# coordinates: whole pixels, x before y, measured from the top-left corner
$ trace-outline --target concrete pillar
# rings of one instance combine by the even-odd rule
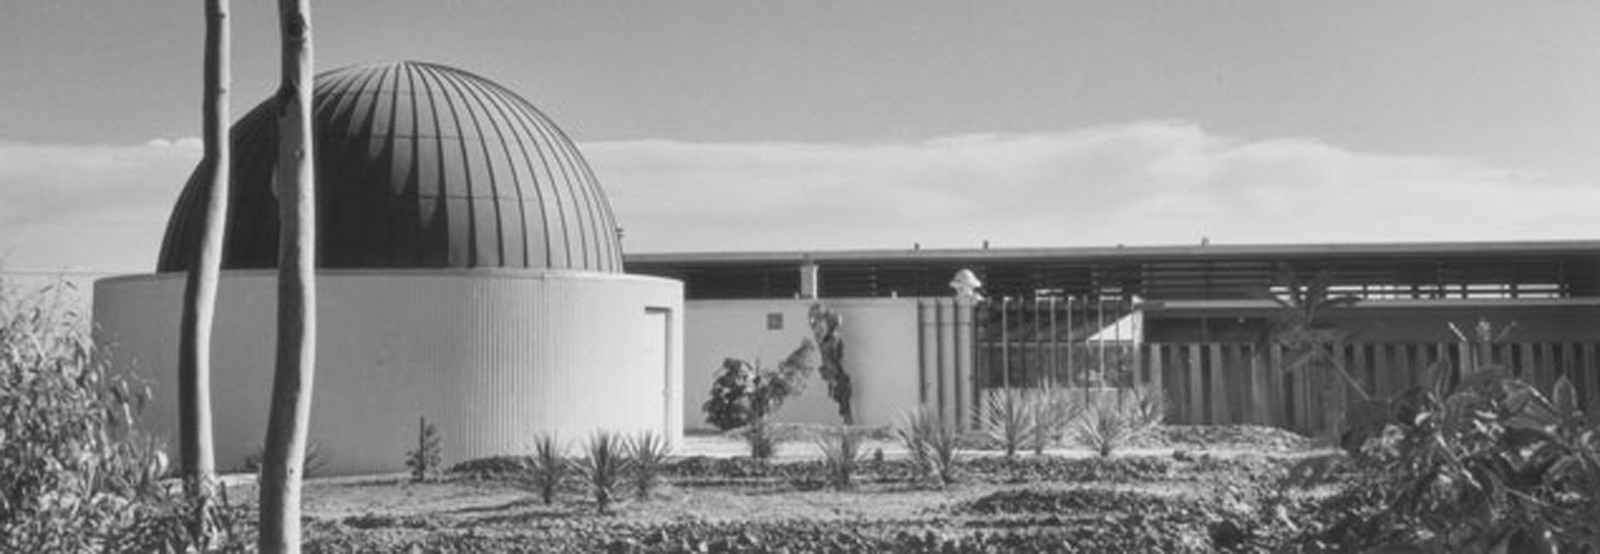
[[[800,276],[800,297],[803,299],[815,299],[820,297],[820,277],[819,266],[807,259],[799,268]]]
[[[960,423],[960,428],[970,428],[975,420],[978,398],[977,385],[974,370],[974,300],[969,296],[957,296],[953,302],[954,340],[955,355],[951,365],[955,376],[958,399],[955,411]]]
[[[938,298],[936,305],[938,314],[939,372],[941,384],[940,410],[944,421],[963,429],[965,425],[959,418],[959,413],[961,388],[958,375],[954,369],[958,352],[956,348],[956,306],[952,300]]]

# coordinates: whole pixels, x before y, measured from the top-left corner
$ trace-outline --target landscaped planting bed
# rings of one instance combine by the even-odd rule
[[[1293,465],[1309,454],[1305,440],[1289,440],[1282,431],[1243,427],[1226,432],[1169,429],[1157,437],[1229,436],[1235,443],[1208,445],[1178,439],[1168,450],[1098,458],[1069,452],[1005,459],[994,451],[962,451],[954,483],[943,486],[923,480],[911,460],[893,455],[882,461],[867,454],[855,474],[853,489],[828,488],[822,461],[815,460],[763,462],[742,458],[685,457],[672,460],[663,469],[663,484],[647,499],[628,497],[609,514],[598,514],[580,479],[569,475],[555,503],[544,505],[526,482],[521,459],[482,460],[462,465],[438,482],[310,483],[305,494],[311,552],[545,552],[568,551],[653,552],[942,552],[961,551],[1150,552],[1262,551],[1283,547],[1317,526],[1307,516],[1323,493],[1280,487]]]

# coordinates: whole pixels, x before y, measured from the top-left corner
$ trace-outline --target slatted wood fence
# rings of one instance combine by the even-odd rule
[[[979,388],[1010,386],[1080,386],[1088,375],[1109,385],[1153,384],[1164,389],[1171,405],[1168,422],[1184,424],[1255,423],[1314,433],[1329,426],[1327,402],[1346,402],[1348,410],[1361,409],[1356,391],[1330,368],[1314,367],[1284,372],[1286,354],[1282,348],[1248,343],[1153,343],[1112,346],[1080,342],[1057,344],[1019,342],[979,344]],[[1458,377],[1462,372],[1485,362],[1502,365],[1548,394],[1559,377],[1567,376],[1579,390],[1580,406],[1587,411],[1600,410],[1600,342],[1519,342],[1480,347],[1458,343],[1366,342],[1335,346],[1332,354],[1366,393],[1375,398],[1392,398],[1414,387],[1432,371],[1448,371]]]

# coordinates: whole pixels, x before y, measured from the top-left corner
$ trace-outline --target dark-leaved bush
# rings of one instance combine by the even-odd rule
[[[1430,552],[1588,552],[1600,552],[1600,423],[1584,417],[1578,406],[1576,387],[1564,376],[1555,384],[1549,396],[1511,375],[1504,367],[1479,368],[1452,386],[1449,373],[1438,370],[1430,385],[1410,396],[1407,419],[1393,422],[1367,438],[1355,458],[1363,477],[1345,493],[1345,501],[1360,507],[1333,529],[1360,530],[1345,537],[1324,537],[1333,542],[1357,541],[1408,544]]]

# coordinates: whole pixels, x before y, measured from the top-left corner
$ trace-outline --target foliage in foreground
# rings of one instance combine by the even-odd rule
[[[955,481],[956,473],[956,458],[955,454],[959,433],[953,424],[946,422],[936,410],[923,406],[908,413],[897,433],[910,455],[922,478],[942,487]]]
[[[93,348],[78,314],[62,308],[60,288],[23,298],[0,283],[0,552],[148,552],[181,551],[194,547],[197,539],[185,523],[194,511],[174,482],[167,481],[168,459],[158,445],[135,428],[135,417],[149,396],[148,388],[109,370],[101,353]],[[202,515],[227,543],[212,545],[225,550],[248,542],[237,537],[229,514],[219,511]]]
[[[617,498],[617,489],[630,465],[630,461],[627,457],[627,440],[615,433],[607,431],[598,431],[590,437],[584,448],[584,457],[577,460],[573,465],[588,487],[596,503],[597,510],[602,513],[609,513],[611,505]]]
[[[1384,427],[1380,433],[1367,439],[1355,459],[1363,476],[1337,500],[1349,514],[1319,539],[1334,545],[1385,543],[1414,545],[1428,552],[1579,552],[1600,552],[1600,423],[1584,417],[1578,407],[1575,387],[1564,376],[1556,383],[1549,398],[1500,367],[1486,367],[1471,374],[1452,387],[1448,372],[1438,371],[1429,385],[1410,396],[1415,403],[1407,418]]]

